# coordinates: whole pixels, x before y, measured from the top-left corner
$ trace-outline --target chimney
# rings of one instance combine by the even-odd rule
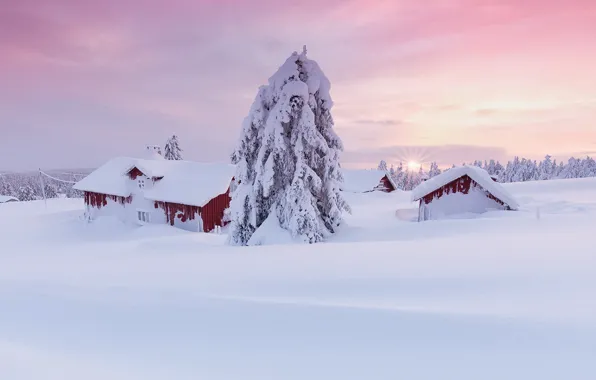
[[[163,158],[160,145],[146,145],[145,154],[145,158],[150,159],[163,159]]]

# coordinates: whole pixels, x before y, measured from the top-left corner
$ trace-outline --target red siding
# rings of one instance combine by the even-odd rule
[[[221,194],[211,200],[203,206],[202,211],[203,227],[205,232],[208,232],[212,230],[217,226],[222,226],[226,224],[222,221],[224,214],[224,210],[230,206],[230,200],[229,189],[223,194]]]
[[[132,201],[132,196],[126,197],[117,196],[113,195],[89,192],[84,192],[84,198],[85,204],[99,209],[100,208],[107,205],[107,199],[110,199],[123,205],[127,203],[130,204]]]
[[[180,219],[180,221],[185,222],[188,220],[194,220],[198,214],[202,219],[204,232],[209,232],[215,229],[216,226],[222,226],[226,224],[222,221],[224,214],[224,210],[229,207],[230,203],[229,189],[226,193],[218,195],[202,207],[185,205],[175,203],[155,201],[154,207],[163,209],[166,215],[166,218],[169,224],[173,226],[176,218]]]
[[[441,198],[445,194],[456,193],[460,193],[467,194],[471,188],[482,188],[479,184],[472,180],[467,174],[461,177],[426,195],[426,196],[421,199],[421,205],[423,201],[426,205],[427,204],[431,203],[433,199]],[[502,205],[505,204],[499,199],[498,199],[488,192],[487,192],[487,197],[493,200]]]
[[[391,182],[387,177],[388,176],[385,176],[380,180],[379,185],[374,189],[376,190],[386,192],[391,192],[395,190],[396,190],[392,183]]]
[[[129,178],[133,180],[134,180],[139,176],[145,175],[138,169],[139,168],[133,167],[128,173]]]
[[[185,222],[188,220],[194,220],[197,214],[200,214],[201,207],[195,206],[185,205],[181,204],[168,202],[155,201],[154,207],[163,209],[165,213],[167,222],[172,226],[174,226],[176,217],[181,220],[179,221]]]

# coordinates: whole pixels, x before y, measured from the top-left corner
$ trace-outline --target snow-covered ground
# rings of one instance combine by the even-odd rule
[[[80,220],[82,201],[64,199],[42,202],[0,204],[0,379],[88,380],[101,379],[326,379],[509,379],[571,380],[596,379],[596,178],[513,184],[504,185],[520,200],[519,212],[492,212],[473,219],[412,222],[417,213],[408,193],[348,194],[353,211],[342,231],[328,243],[313,245],[278,245],[243,248],[223,246],[225,235],[191,233],[165,226],[130,227],[106,218],[87,225]]]

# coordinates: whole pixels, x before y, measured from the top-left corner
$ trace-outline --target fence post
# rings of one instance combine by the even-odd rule
[[[45,191],[45,188],[43,180],[43,175],[41,169],[39,169],[39,175],[41,187],[43,198],[44,196],[44,201],[45,207],[47,210],[47,199]]]

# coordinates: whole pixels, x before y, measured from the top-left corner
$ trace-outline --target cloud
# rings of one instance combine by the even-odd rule
[[[352,122],[356,124],[369,125],[390,126],[397,126],[402,124],[402,121],[398,120],[391,120],[389,119],[381,120],[363,119],[359,119]]]
[[[336,127],[352,153],[389,145],[406,146],[431,147],[447,144],[466,146],[501,145],[510,152],[590,149],[584,141],[593,141],[594,99],[596,76],[591,64],[596,56],[590,49],[596,4],[592,1],[482,0],[375,1],[375,6],[364,0],[306,0],[295,3],[272,0],[239,1],[225,0],[52,0],[10,0],[0,13],[0,83],[0,126],[26,125],[36,131],[35,135],[21,133],[10,126],[10,138],[0,140],[0,160],[34,168],[41,162],[61,166],[76,156],[82,165],[95,164],[117,152],[135,153],[128,140],[109,135],[114,130],[152,140],[165,139],[172,130],[182,131],[187,143],[195,148],[186,150],[190,159],[225,160],[257,90],[290,54],[305,44],[332,82]],[[77,146],[68,153],[42,148],[46,140]],[[544,106],[533,108],[523,104],[530,99]],[[568,106],[556,102],[580,102],[582,107]],[[558,127],[531,127],[538,122]],[[461,161],[453,152],[443,154]]]
[[[576,152],[570,155],[582,156],[590,156],[592,157],[596,156],[596,150],[590,150],[586,151],[582,151]]]
[[[491,109],[486,108],[482,109],[479,109],[474,112],[479,116],[483,117],[484,116],[491,116],[498,112],[496,109]]]

